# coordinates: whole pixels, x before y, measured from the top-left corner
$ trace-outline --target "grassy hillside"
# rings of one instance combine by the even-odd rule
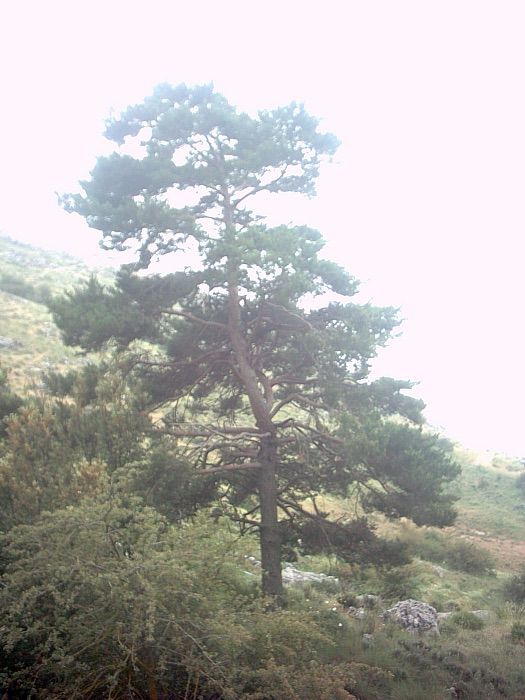
[[[79,363],[82,359],[70,348],[65,347],[48,311],[43,302],[47,295],[61,292],[88,278],[92,271],[81,261],[65,254],[41,250],[6,238],[0,238],[0,363],[10,371],[10,382],[18,392],[39,379],[40,372],[49,369],[62,370]],[[109,271],[97,271],[109,280]]]
[[[458,449],[458,456],[463,468],[462,474],[458,481],[459,495],[459,516],[455,526],[455,531],[465,538],[476,542],[494,555],[502,571],[515,571],[525,566],[525,487],[519,487],[518,477],[523,473],[523,466],[515,459],[493,456],[489,460],[484,456]]]
[[[46,286],[55,291],[69,286],[78,279],[85,278],[90,274],[90,270],[82,261],[64,253],[43,250],[5,237],[0,237],[0,276],[7,275],[20,278],[27,284],[35,287]]]

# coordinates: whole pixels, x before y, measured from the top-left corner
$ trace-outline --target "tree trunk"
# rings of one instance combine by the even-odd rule
[[[262,577],[262,589],[264,594],[277,598],[282,596],[283,590],[281,564],[281,545],[278,519],[276,466],[277,462],[277,444],[274,436],[262,437],[259,459],[262,465],[259,474],[259,489],[261,524],[260,529],[260,538]]]
[[[277,501],[277,485],[276,472],[278,452],[274,426],[271,417],[269,401],[260,387],[257,375],[251,363],[248,342],[241,329],[241,307],[238,288],[238,261],[229,259],[227,265],[228,295],[228,333],[236,363],[235,370],[245,389],[257,427],[262,432],[259,454],[260,467],[258,479],[260,506],[260,539],[263,594],[279,599],[283,594],[281,564],[281,553]],[[235,232],[232,222],[232,210],[229,194],[224,190],[224,205],[225,241],[233,245],[235,241]]]

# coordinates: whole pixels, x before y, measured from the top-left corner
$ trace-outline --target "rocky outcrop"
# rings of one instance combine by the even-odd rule
[[[300,570],[289,564],[283,567],[282,572],[283,583],[286,585],[303,585],[309,583],[330,583],[338,585],[339,581],[337,578],[326,574]],[[245,558],[254,566],[260,567],[261,563],[254,557],[250,556]]]
[[[19,341],[8,337],[4,337],[0,336],[0,349],[5,348],[7,349],[21,347],[22,343]]]
[[[288,585],[311,583],[329,583],[338,584],[338,579],[335,577],[321,573],[318,573],[306,571],[301,571],[290,565],[288,565],[283,568],[282,572],[283,582]]]
[[[370,610],[378,606],[380,602],[380,597],[376,595],[370,594],[364,594],[358,595],[355,599],[358,607]]]
[[[384,620],[391,620],[393,621],[408,631],[415,633],[439,634],[438,621],[438,615],[436,609],[429,604],[412,599],[408,599],[399,602],[391,608],[385,611],[382,616]]]

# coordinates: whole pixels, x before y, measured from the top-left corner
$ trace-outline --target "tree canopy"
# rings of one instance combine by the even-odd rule
[[[322,234],[306,226],[267,226],[257,208],[261,196],[292,192],[312,197],[321,163],[335,153],[337,138],[320,130],[319,123],[299,103],[253,116],[239,112],[209,85],[196,87],[160,85],[148,99],[107,122],[106,136],[119,146],[112,155],[101,157],[79,193],[63,197],[66,208],[84,216],[90,226],[101,231],[103,248],[135,251],[137,261],[122,268],[112,289],[93,280],[50,305],[67,342],[92,350],[111,340],[126,356],[128,375],[140,377],[150,396],[149,408],[156,411],[156,430],[173,440],[173,458],[191,464],[193,476],[214,482],[220,511],[260,537],[264,592],[278,597],[282,591],[281,569],[282,543],[285,538],[305,551],[328,549],[351,561],[365,552],[384,558],[400,556],[380,542],[364,516],[369,509],[380,510],[389,517],[409,516],[419,523],[446,525],[454,520],[453,497],[445,486],[459,473],[442,440],[423,428],[422,403],[405,394],[411,383],[386,378],[370,381],[371,361],[399,324],[396,310],[353,301],[359,285],[343,268],[322,257]],[[355,498],[363,515],[354,522],[330,521],[318,503],[318,496],[329,491]],[[167,274],[154,273],[153,265],[160,257],[191,250],[199,262]]]

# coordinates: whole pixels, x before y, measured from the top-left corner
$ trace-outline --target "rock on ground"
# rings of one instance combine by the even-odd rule
[[[426,603],[412,599],[407,599],[398,603],[383,613],[384,620],[392,620],[408,631],[416,633],[439,634],[438,621],[438,615],[436,609],[432,606]]]
[[[308,583],[320,583],[329,582],[334,584],[338,584],[338,579],[335,577],[321,573],[305,571],[300,570],[291,565],[286,565],[282,570],[283,583],[286,585],[300,585]],[[260,567],[261,563],[254,556],[249,556],[245,559],[255,566]]]
[[[21,347],[22,343],[20,341],[7,337],[0,336],[0,348],[14,348]]]

